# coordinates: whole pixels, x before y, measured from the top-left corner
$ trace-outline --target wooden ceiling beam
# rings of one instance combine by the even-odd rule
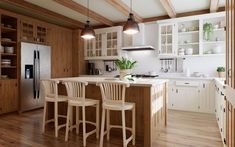
[[[210,12],[212,13],[217,12],[217,11],[219,8],[219,0],[211,0],[210,5]]]
[[[176,17],[176,13],[174,8],[170,0],[160,0],[160,1],[162,5],[166,11],[169,17],[174,18]]]
[[[58,3],[75,11],[83,15],[87,15],[87,11],[88,11],[87,7],[85,7],[71,0],[52,0]],[[113,26],[115,24],[112,21],[104,17],[99,14],[98,14],[95,12],[90,10],[89,13],[90,18],[91,18],[97,21],[109,26]]]
[[[58,20],[58,19],[64,21],[66,23],[78,28],[84,28],[84,23],[81,22],[67,17],[62,15],[49,10],[38,6],[30,3],[23,0],[1,0],[1,2],[2,2],[19,7],[24,9],[27,10],[31,11],[31,12],[39,14],[43,16],[48,16],[46,17],[52,18]]]
[[[106,0],[106,2],[107,2],[118,10],[126,16],[128,17],[130,12],[130,10],[129,6],[128,6],[120,0]],[[135,12],[133,10],[132,12],[134,15],[137,22],[142,22],[143,20],[144,19]]]

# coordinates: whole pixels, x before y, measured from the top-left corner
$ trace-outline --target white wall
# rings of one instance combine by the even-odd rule
[[[204,74],[208,74],[210,76],[217,76],[216,69],[219,66],[225,66],[225,57],[220,55],[221,56],[214,56],[194,57],[187,57],[184,61],[184,69],[188,68],[192,74],[192,72],[200,72]],[[138,61],[138,63],[136,67],[133,71],[135,73],[147,73],[151,71],[161,72],[160,70],[161,66],[159,58],[157,55],[158,50],[154,51],[135,51],[124,53],[124,55],[127,54],[129,58],[131,58]],[[158,34],[157,29],[158,31],[157,24],[155,23],[146,23],[145,26],[145,37],[146,45],[151,45],[155,47],[157,50],[158,46]],[[105,72],[105,67],[103,62],[101,61],[96,61],[96,66],[102,70],[104,74],[110,74],[117,75],[118,71],[113,72],[109,73],[110,72]]]

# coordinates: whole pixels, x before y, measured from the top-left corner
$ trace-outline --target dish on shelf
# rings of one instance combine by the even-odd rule
[[[4,53],[4,47],[1,45],[0,49],[0,53]]]
[[[12,41],[12,39],[8,38],[2,38],[2,41]]]
[[[215,54],[219,54],[222,53],[222,47],[220,46],[215,46],[217,47],[213,48],[212,52]]]
[[[1,75],[1,79],[8,79],[9,78],[8,75]]]
[[[9,59],[2,59],[1,61],[1,65],[4,66],[10,66],[11,64],[11,60]]]
[[[193,53],[193,48],[188,48],[185,50],[185,54],[188,55],[192,55]]]
[[[8,53],[13,54],[14,52],[14,47],[5,47],[4,50],[5,53]]]

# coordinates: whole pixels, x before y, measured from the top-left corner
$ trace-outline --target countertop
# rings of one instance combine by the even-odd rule
[[[117,78],[100,76],[83,76],[81,77],[76,77],[60,78],[55,78],[55,80],[65,81],[68,80],[79,80],[88,82],[90,84],[96,84],[97,82],[104,81],[112,81],[110,80],[117,81],[121,81]],[[166,79],[147,78],[138,78],[134,81],[124,81],[130,84],[130,86],[140,86],[149,87],[158,85],[163,84],[169,81]]]

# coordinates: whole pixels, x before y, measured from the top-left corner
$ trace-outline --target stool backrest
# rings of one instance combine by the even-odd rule
[[[126,88],[130,86],[129,83],[113,81],[104,81],[102,82],[98,82],[97,85],[100,86],[102,97],[103,102],[110,103],[120,103],[124,104],[125,102],[125,96]]]
[[[69,99],[78,100],[84,100],[85,102],[85,88],[88,84],[87,82],[81,81],[63,81],[64,85],[65,84],[67,92],[67,94],[69,98]]]
[[[54,98],[56,98],[54,99],[58,98],[58,85],[59,81],[57,80],[47,79],[49,80],[41,80],[42,85],[43,85],[45,97]]]

